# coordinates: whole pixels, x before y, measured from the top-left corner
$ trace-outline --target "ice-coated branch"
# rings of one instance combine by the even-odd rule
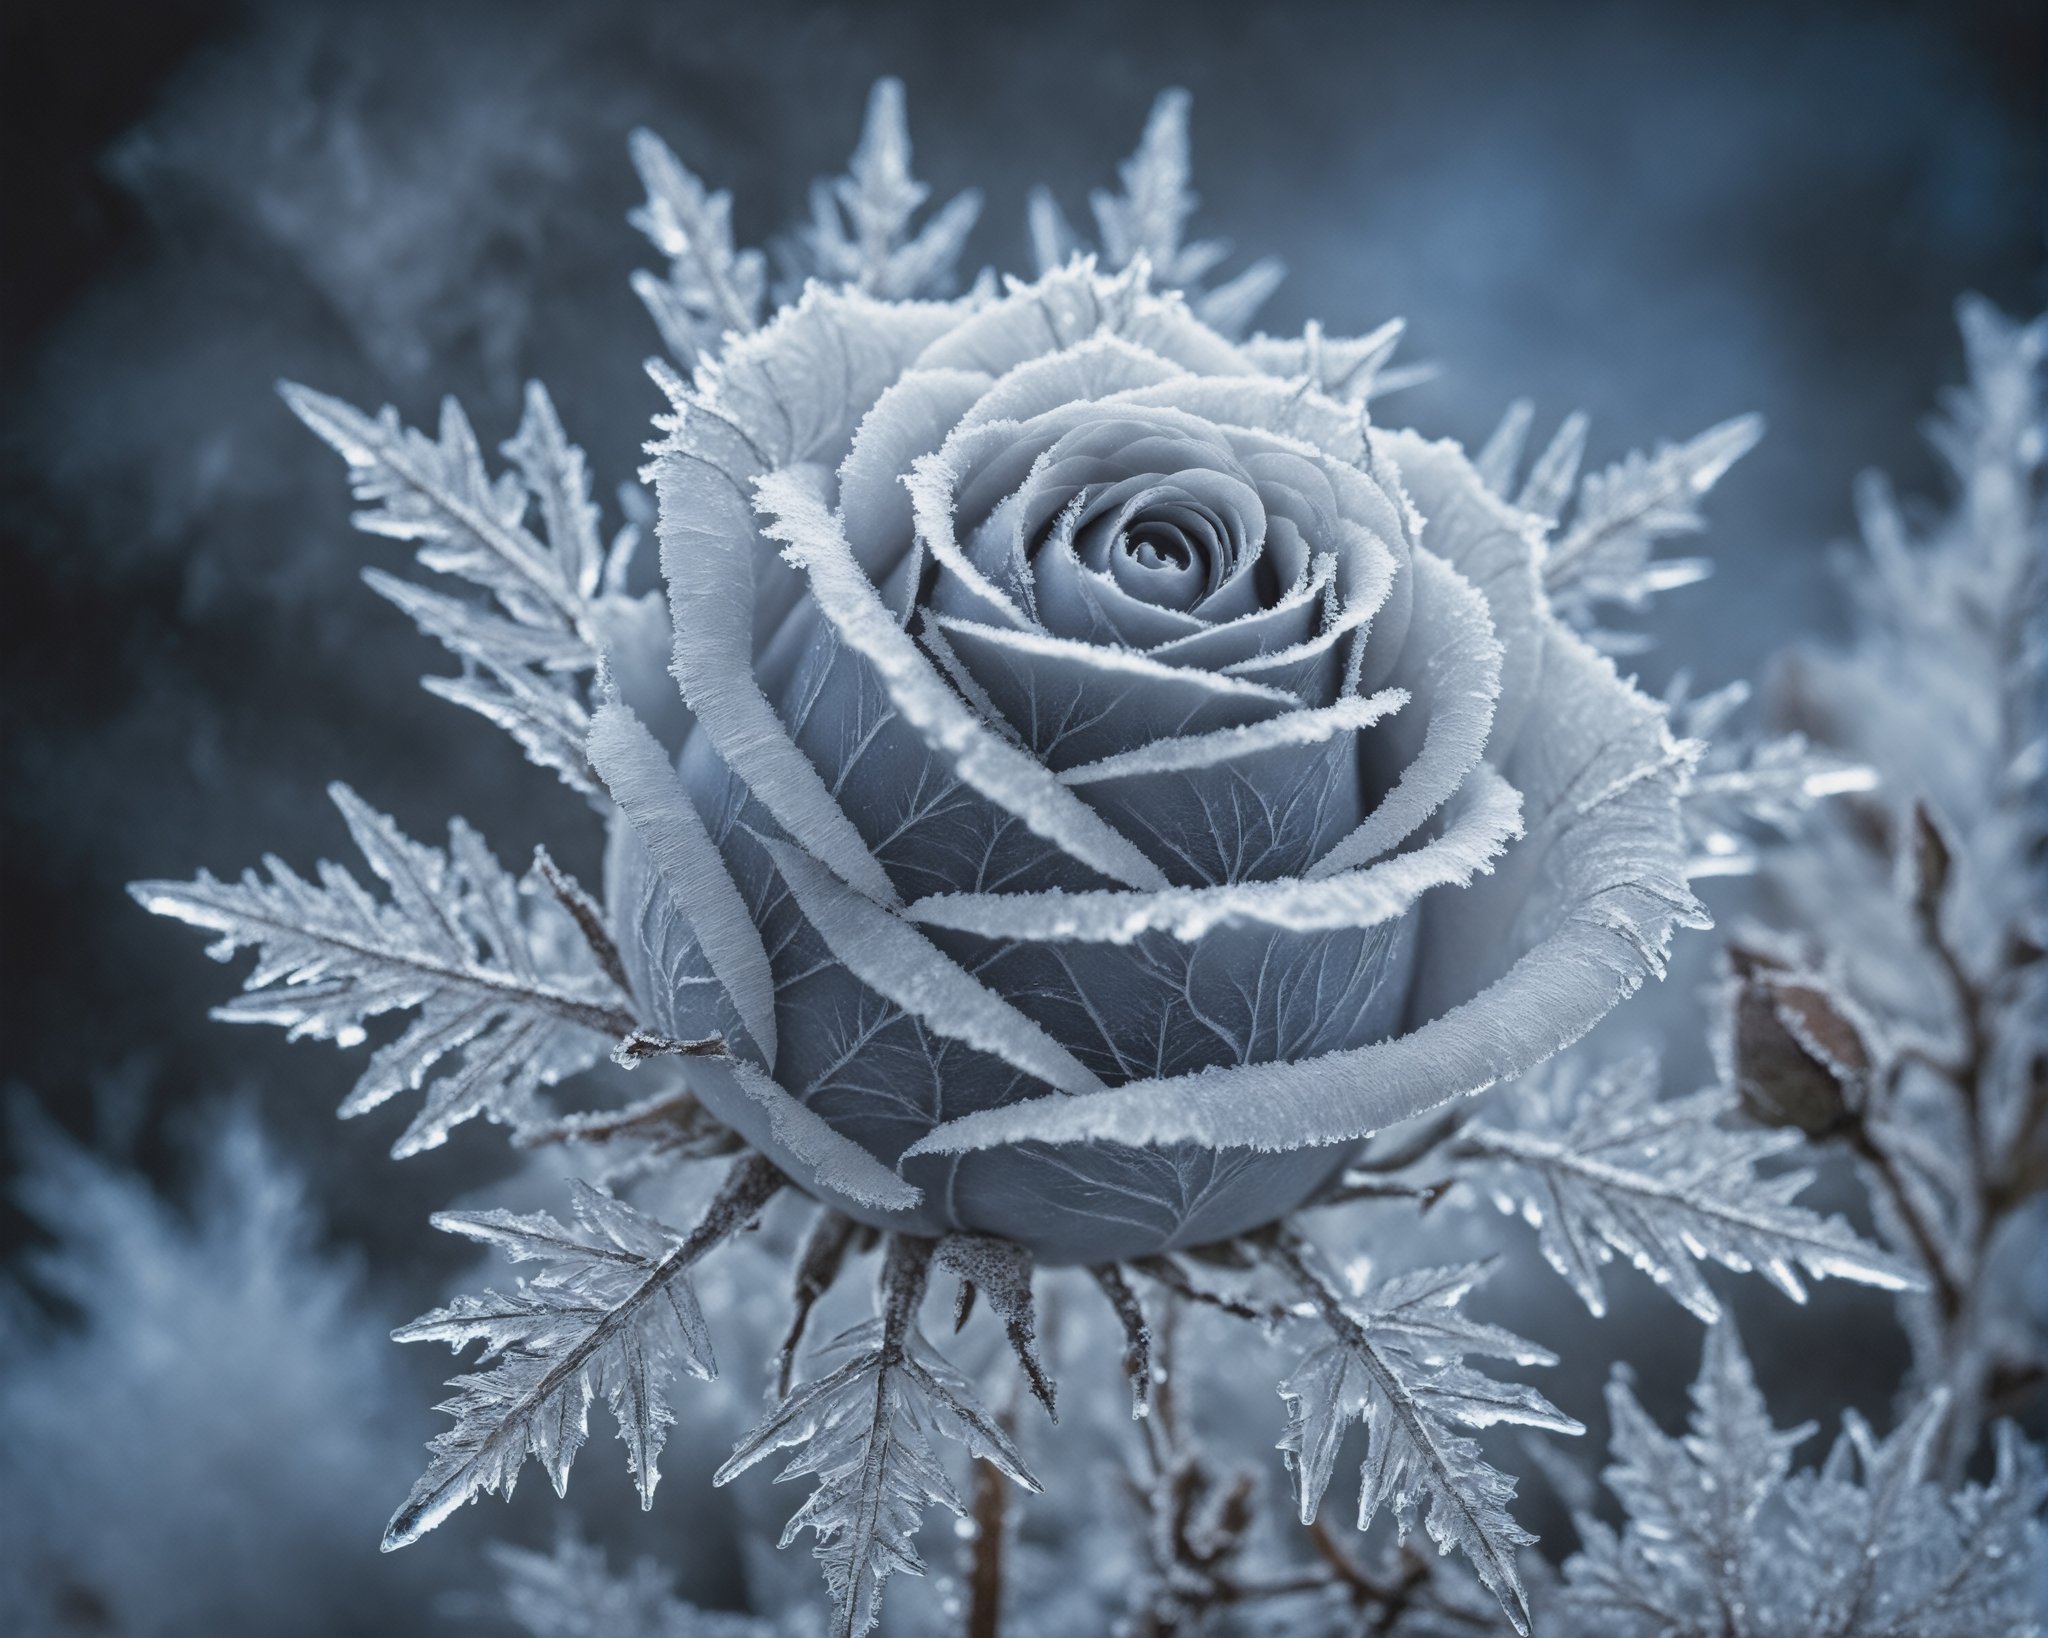
[[[418,1016],[398,1038],[376,1051],[341,1109],[346,1117],[374,1109],[402,1090],[426,1090],[425,1105],[393,1149],[401,1157],[440,1145],[454,1126],[477,1115],[519,1126],[535,1122],[537,1090],[590,1066],[610,1044],[639,1027],[628,996],[606,972],[602,954],[579,940],[549,936],[511,878],[471,827],[455,819],[446,852],[412,840],[343,784],[329,788],[363,857],[390,896],[380,901],[342,866],[323,862],[312,882],[272,856],[267,880],[252,869],[232,884],[203,873],[192,882],[142,881],[129,890],[143,907],[219,934],[208,952],[221,961],[250,946],[261,952],[240,996],[215,1012],[223,1021],[277,1024],[291,1033],[351,1046],[363,1041],[368,1021],[389,1012],[418,1008]]]
[[[527,1455],[539,1458],[558,1494],[564,1494],[572,1461],[587,1435],[589,1405],[603,1395],[617,1420],[644,1507],[651,1506],[666,1429],[674,1419],[664,1396],[678,1370],[707,1379],[716,1373],[708,1332],[688,1274],[707,1253],[745,1228],[785,1182],[773,1164],[751,1153],[737,1160],[696,1226],[684,1235],[588,1184],[572,1184],[576,1231],[541,1213],[518,1215],[503,1210],[437,1214],[434,1226],[494,1246],[515,1261],[542,1260],[547,1270],[508,1293],[461,1298],[395,1331],[396,1341],[484,1342],[479,1362],[493,1368],[453,1379],[458,1394],[443,1405],[456,1424],[429,1443],[434,1459],[386,1529],[385,1550],[407,1546],[481,1492],[510,1494]]]

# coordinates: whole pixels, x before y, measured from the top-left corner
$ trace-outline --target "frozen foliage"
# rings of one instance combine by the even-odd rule
[[[1819,1476],[1794,1476],[1726,1328],[1714,1332],[1695,1439],[1667,1441],[1617,1389],[1619,1535],[1587,1521],[1567,1607],[1623,1633],[1657,1599],[1730,1635],[1985,1617],[2011,1600],[2037,1478],[2009,1431],[1989,1488],[1957,1487],[1980,1427],[2039,1353],[2018,1315],[1977,1305],[2043,1188],[2038,511],[2040,333],[1968,311],[1975,385],[1942,434],[1966,499],[1923,551],[1873,493],[1869,640],[1798,674],[1796,723],[1733,736],[1742,688],[1651,700],[1601,652],[1640,645],[1595,623],[1705,572],[1659,553],[1761,431],[1747,416],[1580,479],[1586,421],[1570,416],[1526,469],[1527,404],[1477,454],[1373,422],[1401,328],[1239,340],[1280,274],[1267,260],[1213,283],[1228,245],[1192,238],[1187,96],[1161,96],[1085,247],[1044,190],[1029,205],[1038,276],[956,288],[978,194],[925,211],[899,83],[879,82],[846,176],[817,183],[772,301],[765,256],[734,244],[730,204],[644,131],[631,144],[647,200],[632,216],[668,264],[634,280],[675,363],[649,366],[668,401],[645,474],[659,492],[663,593],[627,592],[633,530],[603,542],[586,464],[536,385],[496,476],[452,403],[433,437],[294,386],[287,401],[349,463],[364,529],[409,541],[446,586],[367,575],[463,666],[427,687],[486,716],[592,803],[608,834],[602,891],[588,894],[542,854],[522,882],[458,819],[445,851],[412,841],[341,786],[334,794],[381,892],[339,868],[136,886],[138,900],[260,954],[228,1016],[354,1046],[384,1013],[418,1012],[370,1061],[344,1113],[423,1090],[404,1154],[479,1113],[577,1158],[570,1216],[473,1209],[436,1222],[541,1271],[436,1309],[397,1335],[479,1349],[385,1545],[403,1546],[537,1457],[559,1492],[602,1397],[650,1505],[679,1375],[709,1376],[722,1321],[766,1351],[756,1303],[698,1299],[699,1266],[782,1195],[809,1224],[767,1223],[794,1265],[770,1408],[716,1474],[721,1485],[778,1452],[811,1489],[782,1538],[813,1532],[837,1638],[870,1632],[932,1509],[956,1514],[966,1576],[935,1605],[978,1638],[1124,1622],[1134,1635],[1219,1631],[1526,1632],[1555,1602],[1484,1429],[1581,1430],[1535,1390],[1466,1363],[1550,1364],[1550,1352],[1467,1314],[1481,1214],[1443,1211],[1461,1242],[1378,1280],[1326,1266],[1298,1211],[1430,1207],[1466,1179],[1536,1227],[1542,1252],[1597,1316],[1603,1264],[1623,1255],[1704,1320],[1721,1314],[1703,1267],[1874,1283],[1912,1305],[1924,1398],[1889,1442],[1856,1426]],[[1910,904],[1848,958],[1754,937],[1731,949],[1720,1085],[1660,1100],[1652,1059],[1525,1080],[1664,967],[1674,933],[1706,922],[1688,879],[1750,867],[1799,832],[1833,872],[1891,866],[1868,807],[1831,826],[1819,800],[1869,791],[1915,794]],[[1308,1344],[1281,1381],[1295,1519],[1260,1513],[1262,1448],[1228,1465],[1198,1441],[1190,1401],[1228,1372],[1174,1355],[1181,1319],[1194,1312]],[[510,1617],[534,1634],[758,1634],[570,1541],[550,1556],[501,1552]],[[1033,1514],[1017,1419],[1028,1393],[1051,1415],[1062,1334],[1121,1357],[1130,1391],[1065,1447],[1042,1435],[1064,1519]],[[1830,1143],[1867,1168],[1891,1255],[1797,1203]],[[727,1178],[687,1232],[609,1191],[714,1158]],[[546,1109],[538,1094],[607,1054],[661,1082],[626,1108]],[[1912,690],[1934,766],[1912,767],[1855,726],[1882,689]],[[880,1252],[876,1312],[806,1356],[851,1262]],[[1317,1517],[1353,1431],[1363,1443],[1356,1552]],[[1124,1587],[1062,1563],[1135,1522],[1146,1570]],[[1846,1568],[1824,1588],[1765,1562],[1765,1521]],[[954,1313],[965,1370],[926,1340],[921,1309],[935,1270],[958,1281]],[[1413,1119],[1498,1085],[1484,1111]],[[1905,1506],[1944,1525],[1895,1544]]]
[[[2044,514],[2042,372],[2048,324],[2015,324],[1974,299],[1959,308],[1969,376],[1931,431],[1955,490],[1947,510],[1902,510],[1880,478],[1868,477],[1857,493],[1866,551],[1850,563],[1858,632],[1849,649],[1797,654],[1780,687],[1780,711],[1820,744],[1871,765],[1880,775],[1881,800],[1848,811],[1777,861],[1769,876],[1789,932],[1776,956],[1829,1001],[1841,1087],[1828,1133],[1867,1169],[1886,1235],[1925,1275],[1927,1294],[1905,1306],[1920,1388],[1953,1396],[1941,1441],[1946,1474],[1958,1475],[1988,1417],[2027,1402],[2048,1370],[2048,1323],[2036,1270],[2048,1180],[2048,792],[2048,641],[2044,641],[2048,514]]]
[[[589,1406],[603,1396],[616,1420],[644,1507],[652,1506],[659,1454],[674,1416],[664,1395],[679,1371],[709,1379],[715,1369],[711,1344],[688,1271],[706,1252],[747,1226],[783,1181],[768,1164],[750,1156],[738,1161],[696,1228],[684,1235],[588,1184],[574,1184],[575,1232],[543,1213],[520,1215],[501,1210],[440,1214],[435,1226],[498,1248],[514,1261],[541,1260],[548,1268],[510,1293],[463,1297],[398,1329],[397,1341],[443,1341],[457,1350],[481,1340],[479,1363],[492,1368],[453,1380],[458,1395],[443,1405],[456,1424],[431,1442],[434,1460],[386,1528],[386,1549],[407,1545],[481,1492],[510,1493],[529,1453],[540,1461],[559,1495],[565,1493],[571,1464],[587,1435]]]
[[[777,1479],[817,1478],[817,1487],[783,1530],[784,1547],[806,1528],[817,1535],[815,1551],[837,1605],[834,1638],[858,1638],[879,1622],[881,1586],[898,1569],[921,1575],[924,1567],[911,1540],[927,1508],[938,1504],[963,1517],[967,1509],[936,1459],[934,1435],[954,1440],[1019,1484],[1037,1489],[1011,1439],[976,1399],[968,1382],[925,1342],[916,1319],[929,1271],[930,1245],[902,1238],[893,1239],[883,1273],[882,1314],[836,1339],[821,1362],[840,1361],[823,1376],[791,1393],[760,1426],[741,1441],[715,1478],[724,1484],[777,1451],[797,1447]]]
[[[950,293],[956,265],[981,209],[980,193],[971,190],[952,199],[915,232],[910,224],[931,191],[910,173],[911,150],[902,82],[886,77],[873,86],[862,134],[845,177],[814,182],[811,192],[811,221],[800,233],[805,273],[889,300]]]
[[[141,882],[130,890],[145,907],[219,934],[209,953],[224,961],[246,946],[262,951],[240,997],[216,1011],[225,1021],[277,1023],[293,1034],[354,1046],[365,1038],[367,1022],[389,1012],[418,1008],[419,1017],[372,1058],[342,1107],[345,1116],[368,1112],[403,1090],[426,1090],[426,1103],[394,1147],[399,1157],[440,1145],[454,1126],[477,1115],[517,1124],[536,1115],[536,1089],[587,1066],[635,1026],[605,946],[591,947],[588,901],[550,866],[540,866],[525,888],[559,882],[567,909],[522,904],[522,889],[463,820],[452,821],[447,852],[412,841],[346,787],[329,787],[362,854],[391,897],[379,901],[342,866],[322,863],[315,884],[273,857],[268,881],[251,870],[236,884],[203,874],[193,883]]]
[[[1567,1631],[1589,1638],[1978,1638],[1995,1633],[2024,1638],[2043,1632],[2040,1592],[2048,1561],[2039,1513],[2048,1485],[2040,1457],[2007,1425],[2000,1430],[1995,1471],[1988,1482],[1946,1491],[1936,1478],[1936,1434],[1949,1409],[1945,1395],[1928,1396],[1887,1438],[1880,1439],[1853,1413],[1820,1469],[1793,1472],[1791,1452],[1811,1436],[1813,1427],[1775,1428],[1731,1323],[1709,1329],[1686,1437],[1668,1436],[1647,1416],[1623,1379],[1608,1392],[1614,1432],[1607,1484],[1627,1512],[1620,1532],[1583,1514],[1576,1520],[1584,1547],[1565,1566],[1567,1585],[1558,1614]]]
[[[9,1502],[0,1548],[0,1628],[19,1634],[180,1638],[196,1632],[292,1631],[315,1606],[337,1625],[372,1630],[423,1594],[411,1577],[344,1572],[333,1545],[373,1529],[392,1461],[404,1459],[398,1392],[377,1319],[350,1265],[325,1253],[300,1180],[278,1161],[246,1108],[214,1112],[201,1127],[188,1203],[160,1198],[141,1176],[107,1165],[22,1109],[14,1111],[10,1152],[23,1163],[16,1200],[55,1243],[27,1259],[28,1288],[0,1288],[0,1492]]]
[[[500,1574],[505,1612],[520,1630],[534,1638],[793,1638],[784,1627],[748,1615],[705,1611],[675,1598],[671,1578],[650,1560],[639,1560],[625,1574],[612,1574],[602,1549],[565,1532],[549,1555],[497,1544],[490,1555]]]
[[[1705,747],[1685,795],[1682,812],[1693,851],[1688,874],[1696,880],[1707,876],[1749,874],[1759,866],[1763,845],[1797,837],[1825,799],[1872,790],[1878,782],[1875,770],[1820,749],[1799,732],[1770,735],[1731,732],[1729,724],[1750,698],[1749,684],[1737,681],[1700,697],[1690,696],[1689,679],[1681,673],[1665,698],[1676,734]]]
[[[1550,536],[1541,567],[1543,589],[1557,612],[1608,650],[1625,652],[1645,646],[1642,639],[1598,628],[1595,613],[1606,605],[1640,613],[1657,594],[1694,583],[1712,570],[1707,559],[1657,559],[1655,549],[1668,538],[1698,533],[1704,526],[1699,501],[1763,434],[1762,420],[1752,414],[1722,423],[1681,444],[1662,444],[1652,453],[1634,452],[1601,472],[1578,476],[1588,423],[1582,415],[1568,416],[1516,487],[1534,406],[1520,401],[1512,406],[1475,462],[1491,490],[1540,520]]]
[[[1186,226],[1199,201],[1192,189],[1189,125],[1191,98],[1184,90],[1161,93],[1150,113],[1138,148],[1120,168],[1121,193],[1095,190],[1089,201],[1099,237],[1103,264],[1120,271],[1142,260],[1161,284],[1185,291],[1198,317],[1228,336],[1240,336],[1285,276],[1282,263],[1266,256],[1210,290],[1202,286],[1232,251],[1224,240],[1185,241]],[[1049,188],[1039,187],[1030,199],[1029,222],[1039,273],[1048,273],[1065,264],[1083,245]]]
[[[1538,1230],[1544,1256],[1596,1316],[1606,1312],[1599,1271],[1618,1252],[1700,1318],[1714,1323],[1722,1307],[1697,1266],[1708,1259],[1739,1272],[1759,1271],[1795,1301],[1805,1300],[1799,1270],[1813,1278],[1838,1277],[1900,1291],[1920,1283],[1909,1266],[1860,1240],[1846,1224],[1792,1204],[1815,1178],[1810,1165],[1759,1171],[1768,1162],[1815,1158],[1798,1130],[1767,1130],[1744,1124],[1727,1089],[1713,1088],[1674,1100],[1659,1100],[1657,1059],[1647,1052],[1590,1073],[1581,1063],[1563,1065],[1500,1109],[1514,1124],[1499,1127],[1484,1119],[1464,1129],[1456,1152],[1477,1164],[1477,1180],[1503,1211],[1519,1214]]]
[[[1476,1443],[1459,1431],[1509,1423],[1575,1435],[1584,1429],[1527,1386],[1499,1382],[1464,1365],[1466,1355],[1492,1356],[1523,1366],[1555,1364],[1555,1357],[1507,1331],[1465,1318],[1457,1306],[1487,1271],[1477,1266],[1424,1269],[1392,1277],[1374,1290],[1346,1292],[1307,1242],[1290,1235],[1275,1242],[1274,1258],[1316,1306],[1331,1339],[1310,1352],[1279,1387],[1291,1414],[1282,1447],[1294,1476],[1301,1522],[1313,1523],[1348,1424],[1362,1421],[1367,1436],[1357,1522],[1364,1531],[1383,1507],[1391,1510],[1405,1536],[1420,1515],[1440,1552],[1458,1548],[1510,1614],[1518,1632],[1528,1632],[1528,1604],[1516,1566],[1516,1553],[1536,1540],[1506,1512],[1516,1484],[1485,1462]]]
[[[519,431],[503,448],[514,470],[491,478],[470,425],[453,398],[444,402],[438,440],[406,427],[388,406],[376,419],[308,388],[285,383],[281,390],[295,413],[347,460],[360,510],[354,522],[367,532],[418,542],[422,566],[467,581],[489,595],[488,603],[457,597],[371,569],[364,579],[463,662],[462,676],[425,678],[427,690],[477,712],[512,734],[531,758],[581,791],[592,790],[581,747],[588,728],[587,682],[605,648],[626,640],[653,611],[621,592],[638,534],[629,526],[604,545],[582,450],[569,443],[544,388],[530,385]],[[525,524],[529,510],[538,514],[545,539],[537,538]]]

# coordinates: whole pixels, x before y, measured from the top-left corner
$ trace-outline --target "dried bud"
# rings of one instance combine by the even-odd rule
[[[1731,1022],[1735,1087],[1746,1114],[1763,1125],[1797,1128],[1813,1138],[1825,1137],[1851,1122],[1860,1108],[1872,1063],[1860,1031],[1818,979],[1791,971],[1772,958],[1751,950],[1731,949],[1730,964],[1735,980]]]

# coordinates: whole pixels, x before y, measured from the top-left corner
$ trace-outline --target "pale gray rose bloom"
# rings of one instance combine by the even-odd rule
[[[655,457],[674,655],[620,651],[589,754],[620,806],[608,870],[611,911],[644,1013],[675,1038],[723,1035],[729,1055],[688,1065],[709,1107],[821,1196],[878,1225],[1004,1235],[1052,1262],[1104,1262],[1212,1240],[1274,1220],[1312,1196],[1366,1134],[1531,1066],[1586,1030],[1659,964],[1674,925],[1695,919],[1676,804],[1686,769],[1658,708],[1552,616],[1538,587],[1543,525],[1493,496],[1458,447],[1376,427],[1342,392],[1346,343],[1223,340],[1173,295],[1083,263],[954,303],[892,302],[817,287],[682,388]],[[657,705],[669,661],[686,711]]]

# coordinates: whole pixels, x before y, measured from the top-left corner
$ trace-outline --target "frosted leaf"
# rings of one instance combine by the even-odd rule
[[[1440,1551],[1461,1550],[1521,1634],[1529,1631],[1529,1605],[1515,1562],[1519,1551],[1536,1540],[1507,1514],[1516,1482],[1486,1464],[1476,1443],[1459,1431],[1509,1423],[1576,1435],[1584,1430],[1532,1389],[1487,1377],[1462,1363],[1467,1353],[1507,1359],[1521,1365],[1555,1363],[1552,1355],[1497,1327],[1464,1319],[1457,1306],[1488,1271],[1483,1265],[1420,1270],[1392,1278],[1371,1291],[1345,1290],[1308,1243],[1284,1230],[1272,1249],[1275,1260],[1317,1309],[1332,1338],[1309,1352],[1280,1387],[1291,1421],[1280,1447],[1295,1478],[1299,1517],[1304,1524],[1314,1521],[1347,1427],[1362,1422],[1368,1446],[1361,1474],[1359,1529],[1367,1529],[1382,1507],[1390,1508],[1404,1538],[1422,1521]]]
[[[1693,878],[1751,873],[1758,865],[1757,838],[1783,840],[1798,835],[1819,803],[1831,797],[1870,791],[1878,785],[1875,769],[1816,746],[1799,731],[1773,736],[1731,730],[1728,725],[1750,698],[1750,685],[1739,681],[1704,695],[1692,696],[1689,677],[1681,671],[1665,695],[1675,734],[1705,746],[1680,808],[1693,855],[1687,873]]]
[[[1710,570],[1703,560],[1656,559],[1656,547],[1669,537],[1697,532],[1705,525],[1698,504],[1726,472],[1763,434],[1762,418],[1750,414],[1720,424],[1684,443],[1660,445],[1652,455],[1638,451],[1580,482],[1567,522],[1559,524],[1583,448],[1586,426],[1583,416],[1568,417],[1517,493],[1516,505],[1559,529],[1543,562],[1543,586],[1559,615],[1609,646],[1637,646],[1628,639],[1596,631],[1595,611],[1604,604],[1639,612],[1655,594],[1698,581]],[[1519,459],[1530,416],[1520,404],[1512,408],[1482,455],[1490,487],[1505,497]]]
[[[648,197],[628,218],[670,262],[666,280],[646,271],[635,272],[631,286],[646,306],[672,356],[686,369],[694,369],[701,358],[715,354],[725,334],[758,329],[766,288],[765,260],[758,250],[735,250],[732,234],[730,193],[709,191],[656,135],[643,129],[631,133],[630,153]]]
[[[588,721],[587,682],[607,641],[634,605],[618,591],[638,535],[628,526],[608,550],[601,540],[584,453],[568,441],[544,387],[529,384],[520,429],[503,447],[515,470],[491,477],[470,424],[453,398],[444,402],[438,439],[405,427],[389,406],[373,418],[328,395],[286,382],[280,389],[291,409],[349,462],[355,497],[365,505],[354,520],[364,531],[419,542],[418,559],[428,569],[466,580],[490,596],[489,605],[441,593],[370,568],[366,581],[463,662],[461,676],[425,678],[427,690],[481,714],[513,735],[531,759],[585,794],[594,790],[582,753]],[[526,526],[529,511],[539,515],[540,537]]]
[[[1620,1378],[1608,1391],[1614,1430],[1607,1482],[1627,1514],[1619,1533],[1583,1514],[1577,1521],[1584,1548],[1567,1562],[1559,1615],[1588,1638],[1972,1638],[1986,1633],[2040,1634],[2039,1578],[2048,1565],[2038,1511],[2047,1489],[2041,1459],[2008,1424],[1999,1427],[1997,1465],[1990,1483],[1946,1490],[1931,1478],[1931,1458],[1948,1403],[1941,1394],[1925,1399],[1881,1442],[1852,1413],[1843,1437],[1818,1471],[1791,1473],[1789,1456],[1813,1429],[1776,1430],[1732,1326],[1724,1320],[1708,1332],[1688,1436],[1674,1439],[1655,1425]]]
[[[602,1395],[614,1413],[644,1507],[651,1506],[666,1429],[674,1420],[663,1395],[679,1370],[707,1379],[715,1373],[709,1336],[687,1271],[711,1249],[747,1227],[784,1182],[770,1163],[750,1155],[738,1160],[696,1227],[685,1235],[585,1183],[573,1183],[574,1230],[543,1213],[520,1215],[501,1210],[437,1214],[434,1226],[494,1246],[514,1261],[542,1261],[549,1267],[508,1294],[467,1295],[396,1330],[397,1341],[443,1341],[458,1349],[481,1340],[480,1371],[453,1379],[457,1395],[442,1405],[456,1424],[429,1443],[434,1459],[386,1530],[386,1551],[410,1544],[482,1492],[510,1495],[527,1455],[539,1458],[558,1494],[565,1492],[572,1460],[586,1437],[589,1405]]]
[[[785,1547],[805,1528],[817,1533],[816,1554],[835,1605],[832,1638],[859,1638],[877,1625],[884,1582],[898,1570],[921,1575],[924,1568],[912,1540],[928,1507],[937,1504],[962,1517],[966,1509],[937,1460],[933,1435],[954,1439],[1026,1488],[1039,1489],[1011,1441],[975,1399],[968,1382],[926,1343],[916,1323],[932,1253],[931,1242],[893,1238],[883,1274],[882,1314],[837,1338],[833,1350],[844,1362],[788,1397],[738,1446],[713,1479],[723,1485],[779,1449],[797,1449],[777,1479],[816,1477],[819,1485],[787,1524],[779,1544]]]
[[[531,1638],[781,1638],[787,1628],[753,1615],[706,1611],[677,1599],[673,1591],[673,1577],[650,1559],[640,1559],[626,1572],[613,1574],[602,1549],[564,1531],[548,1555],[495,1542],[485,1550],[499,1577],[506,1617]]]
[[[1653,1053],[1644,1053],[1591,1072],[1569,1061],[1516,1093],[1512,1126],[1477,1123],[1462,1133],[1457,1152],[1474,1165],[1474,1179],[1502,1211],[1520,1216],[1538,1230],[1543,1255],[1597,1317],[1606,1311],[1599,1270],[1619,1253],[1703,1321],[1714,1322],[1722,1311],[1698,1264],[1709,1259],[1738,1272],[1757,1271],[1797,1302],[1805,1299],[1799,1270],[1814,1278],[1844,1278],[1898,1292],[1919,1283],[1904,1263],[1860,1239],[1845,1223],[1790,1203],[1814,1181],[1811,1165],[1761,1173],[1759,1166],[1791,1157],[1816,1158],[1797,1132],[1732,1125],[1733,1100],[1720,1089],[1662,1102],[1658,1095],[1659,1066]]]
[[[955,196],[913,233],[911,222],[931,191],[910,174],[911,151],[902,82],[882,77],[871,89],[862,134],[845,177],[814,182],[811,192],[811,222],[799,232],[805,272],[891,301],[950,293],[955,282],[957,263],[982,207],[978,189]]]
[[[369,1019],[417,1007],[419,1015],[398,1038],[376,1051],[341,1109],[346,1117],[372,1110],[402,1090],[425,1090],[425,1105],[393,1149],[400,1157],[440,1145],[454,1126],[476,1115],[517,1125],[536,1119],[536,1091],[588,1066],[639,1024],[629,1000],[588,942],[554,935],[471,828],[455,819],[447,852],[412,841],[342,784],[329,789],[369,867],[391,894],[381,902],[342,866],[323,862],[313,883],[276,858],[267,859],[268,881],[252,869],[233,884],[203,873],[192,882],[138,881],[128,891],[146,908],[219,934],[208,952],[221,961],[250,946],[261,952],[240,996],[215,1011],[224,1021],[273,1023],[301,1036],[352,1046],[363,1041]]]
[[[1226,336],[1240,336],[1285,276],[1280,261],[1266,256],[1218,285],[1205,287],[1205,281],[1232,252],[1228,240],[1185,240],[1186,225],[1198,202],[1191,185],[1188,92],[1176,89],[1162,92],[1152,107],[1137,149],[1119,168],[1121,191],[1095,190],[1089,200],[1099,237],[1102,264],[1117,272],[1143,262],[1160,285],[1182,290],[1198,318]],[[1050,272],[1086,248],[1047,189],[1039,188],[1032,193],[1028,223],[1039,273]]]
[[[1366,403],[1434,376],[1434,367],[1423,365],[1394,367],[1389,363],[1404,333],[1405,321],[1396,317],[1358,338],[1327,337],[1319,323],[1310,320],[1298,338],[1277,338],[1257,333],[1241,344],[1241,351],[1262,370],[1285,379],[1301,378],[1332,397],[1350,404]]]

